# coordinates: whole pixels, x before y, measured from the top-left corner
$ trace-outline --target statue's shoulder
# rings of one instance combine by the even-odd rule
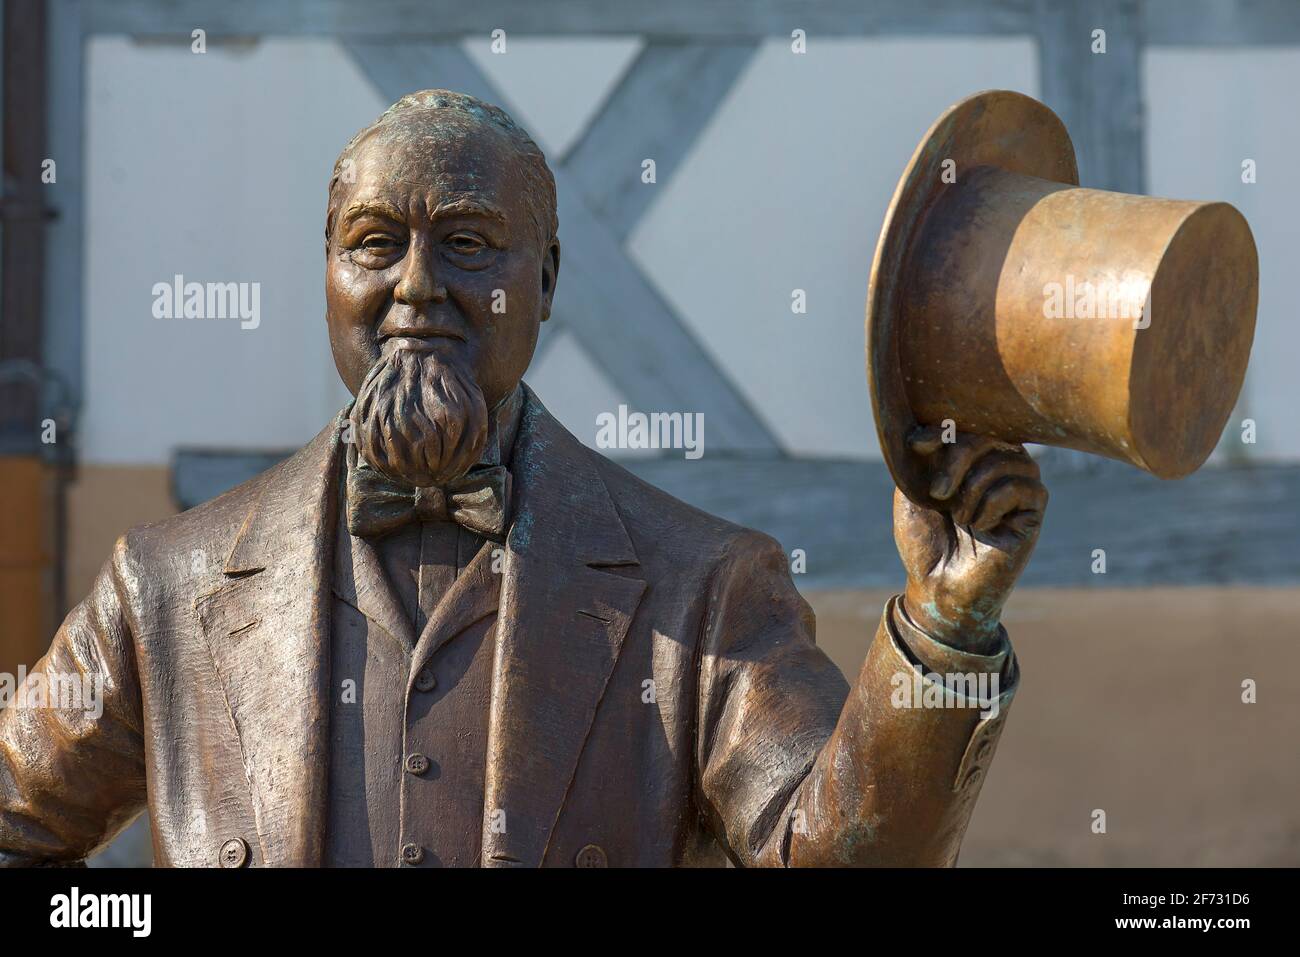
[[[191,566],[203,556],[220,566],[245,523],[268,489],[288,490],[284,486],[301,486],[304,475],[329,466],[332,450],[337,441],[337,430],[332,422],[310,442],[289,457],[225,492],[192,508],[156,522],[134,526],[119,541],[118,556],[129,558],[134,565],[166,569],[182,559]],[[301,496],[303,509],[319,507],[320,503]],[[277,499],[294,498],[290,493],[278,495]]]
[[[667,571],[688,576],[703,576],[727,554],[738,549],[778,547],[769,537],[695,507],[643,479],[580,441],[547,411],[531,390],[526,392],[524,431],[550,455],[571,464],[570,473],[598,475],[639,556],[644,560],[658,557]]]
[[[765,534],[727,520],[691,505],[592,450],[587,450],[598,462],[597,466],[611,498],[637,548],[667,549],[678,560],[711,565],[737,549],[765,547],[771,541]]]

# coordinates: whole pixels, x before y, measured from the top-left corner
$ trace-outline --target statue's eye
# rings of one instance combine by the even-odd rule
[[[388,234],[370,234],[365,237],[362,242],[362,248],[378,252],[387,252],[396,249],[399,245],[398,240]]]
[[[457,233],[449,237],[445,243],[456,253],[467,255],[472,255],[486,248],[486,244],[478,237],[471,234]]]

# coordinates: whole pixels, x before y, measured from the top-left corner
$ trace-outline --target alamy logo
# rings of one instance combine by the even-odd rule
[[[898,709],[911,709],[980,708],[980,717],[989,719],[997,717],[1000,709],[1000,679],[998,673],[928,673],[923,676],[920,670],[915,668],[905,672],[901,671],[891,676],[891,705]]]
[[[1149,284],[1136,281],[1124,281],[1117,284],[1105,284],[1097,286],[1087,280],[1077,281],[1073,275],[1067,275],[1064,282],[1047,282],[1043,288],[1043,316],[1049,319],[1119,319],[1132,321],[1135,329],[1147,329],[1151,322],[1149,294]]]
[[[69,894],[56,894],[51,899],[50,925],[54,928],[131,928],[134,937],[148,937],[151,932],[151,894],[81,894],[78,887],[73,886]]]
[[[596,416],[596,444],[599,449],[685,449],[685,459],[699,459],[704,453],[703,413],[667,412],[629,412],[627,405],[619,405],[617,414],[605,411]]]
[[[104,675],[100,673],[67,673],[39,670],[29,673],[25,665],[19,665],[16,675],[0,671],[0,709],[10,705],[16,709],[44,709],[83,713],[94,720],[102,716],[104,701]]]
[[[260,282],[186,282],[183,275],[176,274],[171,283],[159,282],[152,287],[153,302],[152,313],[156,319],[239,319],[241,329],[256,329],[260,324]]]

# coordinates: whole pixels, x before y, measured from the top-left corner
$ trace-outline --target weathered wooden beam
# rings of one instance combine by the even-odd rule
[[[504,0],[468,4],[460,0],[294,0],[227,0],[219,5],[206,0],[115,0],[86,4],[90,32],[185,36],[198,26],[215,35],[322,35],[348,38],[445,40],[501,28],[514,35],[635,35],[666,40],[735,40],[788,35],[795,28],[805,29],[810,37],[930,34],[1002,35],[1031,33],[1030,0],[870,0],[710,0],[657,0],[645,3],[611,3],[606,0]]]
[[[1143,129],[1140,76],[1141,38],[1138,0],[1100,0],[1088,4],[1036,0],[1036,31],[1039,47],[1040,98],[1061,117],[1073,141],[1079,165],[1081,186],[1139,194],[1143,191]],[[1062,450],[1058,458],[1064,467],[1087,470],[1091,457],[1084,453]],[[1094,52],[1096,30],[1104,31],[1105,52]]]
[[[665,187],[757,49],[757,42],[734,44],[683,44],[651,43],[642,50],[587,130],[563,160],[563,165],[582,191],[588,208],[624,240],[653,200]],[[654,159],[657,182],[652,186],[641,182],[643,160]]]
[[[562,265],[554,312],[578,336],[583,345],[636,406],[649,410],[703,412],[712,439],[719,448],[757,452],[776,452],[778,445],[768,430],[624,252],[619,236],[591,213],[584,202],[583,191],[562,166],[554,169],[558,196]],[[351,42],[346,45],[358,64],[385,97],[394,99],[417,89],[440,87],[460,90],[497,103],[503,99],[458,46],[450,44]]]
[[[585,348],[635,406],[645,410],[702,412],[712,441],[727,450],[765,453],[778,451],[778,443],[743,398],[623,251],[617,236],[589,213],[575,185],[558,169],[559,211],[565,254],[564,277],[556,292],[556,311],[575,332]]]
[[[1081,186],[1135,193],[1143,191],[1143,133],[1140,66],[1141,44],[1141,20],[1138,0],[1098,0],[1089,4],[1063,3],[1056,0],[1038,0],[1036,21],[1039,44],[1040,98],[1062,118],[1074,144],[1079,161]],[[1104,31],[1105,53],[1093,52],[1094,32]]]
[[[10,454],[35,455],[41,451],[39,414],[42,409],[42,381],[15,375],[16,369],[43,364],[44,276],[46,252],[47,188],[42,182],[42,165],[47,156],[47,10],[42,0],[9,0],[3,6],[3,56],[0,60],[0,94],[3,100],[3,191],[0,195],[0,222],[3,234],[0,251],[0,436]]]
[[[1300,583],[1300,509],[1300,466],[1208,468],[1178,482],[1164,482],[1116,462],[1085,473],[1058,469],[1059,459],[1043,460],[1043,476],[1053,495],[1042,533],[1023,584],[1116,587],[1234,583],[1293,585]],[[679,453],[652,460],[631,460],[621,463],[649,482],[703,510],[774,536],[788,552],[803,549],[808,570],[794,579],[801,588],[898,587],[904,576],[893,542],[891,519],[893,483],[883,463],[798,459],[737,459],[710,455],[688,462]],[[173,484],[180,507],[193,507],[268,468],[291,453],[251,453],[181,450],[173,460]],[[1106,574],[1094,574],[1094,549],[1105,549]]]
[[[787,35],[797,27],[814,36],[940,35],[995,36],[1033,33],[1035,0],[839,0],[810,4],[803,0],[727,0],[702,3],[692,0],[660,0],[652,4],[611,4],[603,0],[524,0],[471,4],[450,0],[375,0],[363,5],[350,0],[231,0],[216,6],[208,0],[116,0],[86,4],[88,32],[151,36],[186,36],[199,25],[213,35],[308,35],[395,39],[446,39],[485,32],[498,27],[518,35],[639,35],[671,41],[738,40]],[[1293,0],[1142,0],[1142,21],[1148,45],[1300,45],[1300,6]],[[1056,7],[1088,6],[1076,0],[1051,0]]]
[[[1143,0],[1141,8],[1143,37],[1147,45],[1200,46],[1282,45],[1300,45],[1300,4],[1293,0]]]
[[[49,60],[58,66],[49,75],[48,154],[56,163],[57,181],[44,187],[54,217],[46,226],[44,364],[67,391],[60,398],[73,410],[79,405],[83,390],[84,175],[83,136],[85,117],[83,110],[83,9],[80,0],[48,0]],[[70,461],[74,450],[64,447],[64,461]]]
[[[1208,468],[1178,482],[1165,482],[1123,465],[1087,473],[1059,471],[1044,464],[1043,474],[1052,496],[1039,542],[1022,581],[1027,585],[1067,585],[1091,587],[1131,587],[1164,584],[1188,585],[1235,582],[1274,585],[1300,584],[1300,511],[1293,506],[1300,497],[1300,467]],[[707,455],[696,462],[671,457],[622,463],[642,478],[701,509],[774,536],[788,552],[800,547],[807,555],[807,573],[795,578],[801,588],[900,586],[904,575],[893,543],[891,519],[892,481],[881,463],[789,459],[773,463],[731,461]],[[1095,549],[1105,550],[1106,574],[1094,574]]]

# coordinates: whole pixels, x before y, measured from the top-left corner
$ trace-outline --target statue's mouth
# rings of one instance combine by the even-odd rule
[[[448,341],[466,342],[464,336],[449,330],[438,330],[417,336],[405,335],[388,337],[383,342],[381,347],[385,355],[397,350],[406,350],[420,352],[430,352],[435,350],[439,345]]]

